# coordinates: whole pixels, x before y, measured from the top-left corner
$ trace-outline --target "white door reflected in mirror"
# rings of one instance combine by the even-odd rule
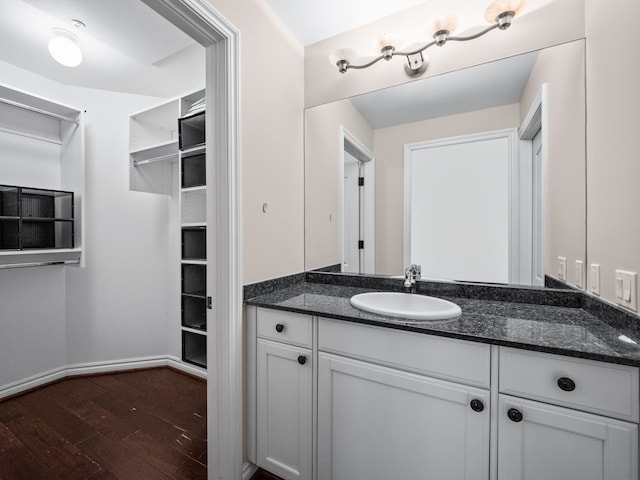
[[[516,196],[520,190],[517,185],[513,185],[509,174],[517,157],[512,153],[515,149],[515,130],[506,130],[409,145],[405,151],[405,264],[413,263],[422,264],[424,276],[490,283],[508,283],[510,279],[510,254],[516,247],[510,240],[514,237],[512,231],[518,226],[510,217],[510,212],[518,200]]]

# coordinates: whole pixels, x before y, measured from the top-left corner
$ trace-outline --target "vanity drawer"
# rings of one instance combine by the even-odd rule
[[[635,422],[639,421],[639,389],[638,368],[589,360],[501,347],[499,365],[499,389],[501,393],[538,400]]]
[[[257,313],[257,336],[262,338],[304,347],[312,348],[312,316],[278,310],[258,308]]]
[[[394,368],[483,388],[490,388],[490,346],[482,343],[468,342],[448,338],[341,321],[319,318],[318,339],[319,350],[376,363]]]

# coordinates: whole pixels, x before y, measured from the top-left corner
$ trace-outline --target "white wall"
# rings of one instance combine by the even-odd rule
[[[65,267],[59,266],[40,267],[0,270],[0,389],[8,385],[64,366],[66,361],[65,298]]]
[[[319,106],[305,111],[305,269],[313,269],[341,263],[340,229],[342,224],[341,187],[343,141],[341,127],[345,129],[371,151],[373,150],[373,129],[369,124],[353,106],[348,99]]]
[[[540,51],[522,96],[520,104],[520,120],[523,121],[543,83],[547,85],[547,106],[543,115],[547,122],[545,138],[547,143],[544,147],[546,154],[544,181],[545,195],[545,215],[546,219],[544,244],[545,274],[557,278],[557,256],[567,257],[568,282],[575,283],[575,260],[586,261],[586,168],[585,160],[586,138],[584,41],[576,41]]]
[[[240,32],[241,54],[241,101],[240,124],[243,189],[243,267],[245,284],[304,271],[304,167],[303,134],[304,51],[301,46],[282,25],[263,0],[209,0]],[[266,202],[267,212],[262,211]]]
[[[640,216],[637,211],[640,204],[640,117],[637,110],[640,105],[640,56],[638,50],[640,35],[637,24],[640,17],[640,3],[636,0],[586,0],[587,124],[587,241],[588,263],[601,264],[601,297],[615,303],[614,270],[621,269],[640,272]]]
[[[169,209],[171,197],[154,194],[129,191],[128,149],[129,145],[128,114],[157,103],[160,99],[95,90],[77,89],[73,93],[76,103],[86,109],[86,169],[85,202],[86,269],[69,269],[67,275],[67,347],[69,364],[123,359],[167,354],[168,321],[179,322],[179,317],[168,319],[169,281],[179,275],[169,275],[170,228],[177,230],[178,222],[172,222]]]

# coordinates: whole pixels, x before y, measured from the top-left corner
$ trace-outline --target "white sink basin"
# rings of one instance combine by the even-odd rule
[[[365,311],[378,314],[403,318],[413,320],[439,320],[458,318],[462,313],[459,306],[449,301],[442,299],[421,295],[396,292],[371,292],[356,295],[350,298],[350,302],[354,307]]]

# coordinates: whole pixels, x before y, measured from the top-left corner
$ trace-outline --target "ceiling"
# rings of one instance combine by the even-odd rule
[[[293,34],[304,46],[309,45],[414,6],[425,2],[425,0],[303,0],[265,0],[271,8]]]
[[[200,84],[204,83],[204,48],[196,43],[188,36],[165,20],[139,0],[2,0],[2,14],[0,18],[0,45],[11,45],[11,48],[0,48],[0,60],[69,85],[159,96],[174,96],[185,80],[180,76],[181,69],[194,68],[196,72],[201,72]],[[79,67],[70,68],[60,65],[50,56],[46,47],[53,27],[63,28],[72,32],[77,36],[84,55],[83,63]],[[87,25],[79,30],[71,24],[71,19],[79,19]]]
[[[0,45],[12,45],[0,50],[0,60],[67,85],[165,97],[194,88],[204,83],[204,48],[154,12],[141,1],[135,0],[1,0],[0,31]],[[303,44],[309,44],[420,3],[425,0],[351,0],[347,2],[336,0],[261,0],[268,4]],[[83,63],[79,67],[70,68],[60,65],[51,58],[46,48],[52,29],[57,27],[71,31],[77,36],[84,55]],[[81,20],[87,27],[79,29],[72,26],[71,19]],[[198,72],[186,79],[183,71]]]
[[[0,0],[3,4],[0,19],[0,45],[12,47],[0,49],[0,60],[68,85],[166,97],[201,86],[204,82],[204,48],[161,17],[139,0]],[[267,3],[304,46],[316,42],[425,2],[420,0],[258,0]],[[47,52],[46,45],[54,27],[67,29],[76,34],[84,54],[84,61],[79,67],[69,68],[56,63]],[[441,3],[472,6],[477,7],[478,0],[427,0],[437,9]],[[79,19],[87,25],[79,30],[71,24],[71,19]],[[551,0],[531,0],[530,4],[543,3]]]

